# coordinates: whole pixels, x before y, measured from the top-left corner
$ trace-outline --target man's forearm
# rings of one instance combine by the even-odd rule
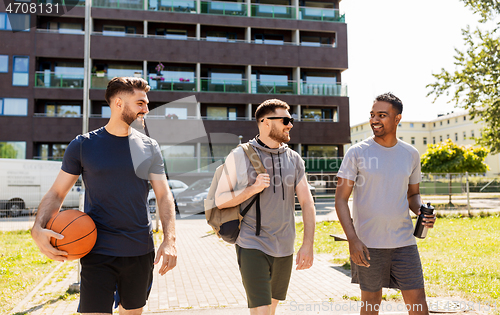
[[[170,198],[166,196],[158,200],[158,213],[159,213],[164,235],[164,241],[171,242],[175,242],[176,239],[175,234],[175,206],[173,198],[174,197]]]
[[[409,207],[411,211],[418,215],[420,208],[420,207],[422,203],[420,194],[415,194],[409,197],[408,196]]]
[[[219,209],[230,208],[238,205],[250,198],[258,192],[254,186],[249,186],[244,189],[231,192],[230,191],[222,193],[218,196],[216,196],[216,204]]]
[[[350,240],[358,238],[353,225],[348,204],[347,200],[336,200],[335,205],[336,210],[338,218],[342,226],[348,240]]]
[[[63,198],[61,198],[54,192],[49,190],[44,196],[41,201],[38,207],[35,221],[33,226],[44,228],[48,222],[52,217],[61,207],[63,202]]]
[[[303,209],[302,212],[304,228],[303,240],[303,244],[306,244],[313,245],[314,240],[315,228],[316,219],[315,216],[316,209],[315,208],[313,200],[309,201],[303,205],[301,205]]]

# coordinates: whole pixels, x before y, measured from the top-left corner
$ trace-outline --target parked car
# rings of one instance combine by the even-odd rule
[[[179,180],[168,180],[168,184],[171,191],[173,195],[175,204],[175,208],[177,213],[179,212],[177,205],[176,198],[176,196],[184,191],[188,188],[188,185],[183,182]],[[152,188],[149,191],[147,201],[148,199],[148,204],[150,213],[156,213],[156,197],[154,192]]]
[[[183,214],[191,214],[204,213],[204,201],[206,198],[211,184],[212,178],[204,178],[206,179],[201,179],[195,182],[191,185],[185,190],[177,195],[177,204],[179,211]]]

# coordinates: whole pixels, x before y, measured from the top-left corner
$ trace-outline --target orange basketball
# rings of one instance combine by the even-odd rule
[[[50,219],[45,228],[52,230],[57,233],[64,235],[64,239],[60,239],[51,238],[50,243],[57,249],[67,252],[67,256],[68,260],[73,260],[78,259],[86,255],[93,247],[96,241],[97,235],[96,227],[92,219],[86,214],[78,210],[71,209],[69,210],[64,210],[59,212]]]

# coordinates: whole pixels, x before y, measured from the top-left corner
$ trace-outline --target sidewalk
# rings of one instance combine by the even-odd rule
[[[234,246],[221,241],[212,233],[203,216],[197,215],[177,220],[177,236],[178,258],[177,267],[164,276],[159,276],[155,268],[153,287],[147,304],[144,309],[144,314],[167,314],[178,312],[184,314],[217,315],[232,314],[249,314],[244,290],[238,268]],[[309,270],[293,271],[286,301],[280,303],[276,314],[360,314],[355,301],[360,295],[359,286],[350,283],[350,272],[330,263],[331,255],[316,255],[313,267]],[[78,294],[69,295],[66,299],[59,298],[77,279],[77,265],[75,261],[57,264],[55,269],[13,310],[27,314],[46,315],[52,314],[57,315],[76,314],[78,303]],[[401,302],[395,303],[384,302],[393,310],[384,314],[407,314],[407,312],[394,312],[397,305],[404,306]],[[317,219],[335,219],[334,211]]]

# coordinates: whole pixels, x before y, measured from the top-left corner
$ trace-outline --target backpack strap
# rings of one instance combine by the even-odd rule
[[[260,158],[255,150],[252,145],[247,142],[240,145],[246,154],[255,170],[256,170],[257,174],[266,173],[266,170],[261,161]],[[245,216],[250,209],[252,205],[256,202],[256,231],[255,235],[258,236],[260,235],[261,225],[261,220],[260,197],[260,193],[258,193],[253,199],[245,208],[241,213],[242,216]]]

